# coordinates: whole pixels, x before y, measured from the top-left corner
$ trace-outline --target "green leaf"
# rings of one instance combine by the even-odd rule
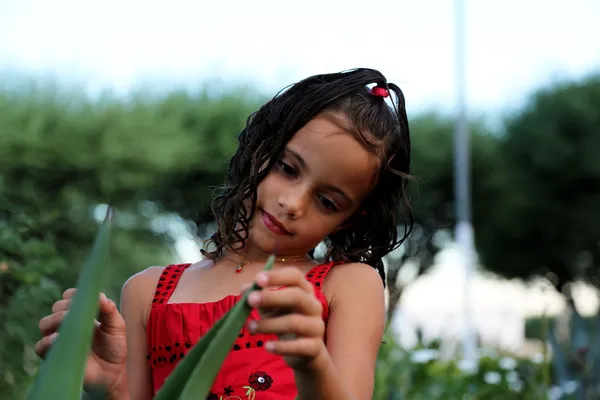
[[[84,266],[77,285],[77,291],[73,299],[71,308],[60,328],[57,340],[51,347],[46,360],[43,364],[28,398],[30,400],[60,399],[65,400],[80,400],[83,392],[83,383],[86,361],[91,344],[94,327],[94,320],[98,310],[99,294],[106,280],[108,271],[110,232],[112,216],[112,210],[109,206],[106,216],[97,233],[92,249]]]
[[[239,332],[248,318],[252,308],[247,303],[247,297],[252,291],[260,289],[255,283],[252,288],[245,293],[235,306],[216,323],[193,348],[188,355],[175,369],[155,398],[155,400],[171,399],[194,400],[206,398],[215,379]],[[272,268],[276,258],[272,254],[267,261],[264,270],[268,271]]]

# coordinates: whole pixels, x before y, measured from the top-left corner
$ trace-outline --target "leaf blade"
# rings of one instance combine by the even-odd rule
[[[258,285],[254,284],[251,289],[247,291],[233,308],[222,318],[223,322],[203,353],[201,358],[187,381],[179,399],[182,400],[193,400],[206,398],[215,379],[239,332],[248,318],[252,309],[247,302],[247,298],[252,291],[259,289]],[[268,271],[273,267],[275,260],[275,256],[271,255],[265,264],[264,271]]]
[[[109,206],[105,217],[97,232],[95,239],[83,268],[77,284],[77,291],[72,300],[72,304],[68,313],[60,327],[57,340],[51,347],[28,396],[28,400],[40,400],[52,398],[59,398],[65,400],[78,400],[82,397],[85,365],[91,343],[94,326],[94,320],[98,309],[99,293],[107,278],[109,255],[110,233],[113,209]]]

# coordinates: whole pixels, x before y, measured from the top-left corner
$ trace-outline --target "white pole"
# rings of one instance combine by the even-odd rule
[[[462,254],[462,258],[465,268],[464,295],[464,322],[465,333],[463,339],[463,359],[470,361],[475,361],[477,357],[477,346],[473,323],[470,292],[472,278],[474,274],[474,242],[471,218],[470,168],[469,139],[468,124],[466,114],[466,105],[465,34],[464,0],[455,0],[456,58],[456,82],[457,107],[455,132],[454,167],[455,199],[455,205],[457,220],[455,229],[456,241]]]

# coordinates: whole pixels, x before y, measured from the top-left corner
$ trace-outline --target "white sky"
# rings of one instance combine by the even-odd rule
[[[123,93],[135,86],[146,83],[169,89],[176,84],[193,86],[212,78],[216,87],[223,83],[250,82],[269,93],[311,74],[336,71],[362,66],[377,68],[405,91],[409,112],[434,107],[450,111],[454,103],[454,21],[452,0],[391,0],[369,1],[310,0],[294,3],[269,0],[209,2],[186,0],[155,1],[149,0],[108,0],[93,3],[81,0],[0,0],[0,69],[34,73],[82,83],[90,91],[107,88]],[[556,0],[466,0],[467,65],[469,109],[496,118],[499,112],[515,107],[531,89],[556,79],[581,76],[600,69],[600,0],[571,0],[569,4]],[[409,288],[403,299],[402,310],[409,315],[424,316],[434,330],[446,326],[445,317],[462,313],[462,274],[456,270],[456,261],[443,261],[436,271]],[[548,307],[556,309],[557,296],[550,302],[518,285],[485,282],[480,280],[474,289],[480,316],[497,315],[496,322],[484,322],[482,327],[500,337],[497,325],[508,327],[518,336],[522,327],[501,316],[537,313]],[[181,243],[185,257],[198,254],[192,244]],[[437,301],[430,293],[443,293]]]
[[[0,0],[0,68],[40,71],[84,83],[91,89],[110,87],[122,91],[142,82],[193,85],[215,76],[226,82],[249,81],[271,92],[311,74],[363,66],[378,68],[405,90],[409,111],[434,106],[449,108],[454,104],[454,21],[452,0],[433,0],[327,1],[309,0],[292,4],[273,0],[210,2],[186,0],[163,2],[148,0],[108,0],[93,3],[81,0]],[[600,0],[571,0],[570,6],[559,0],[465,0],[467,12],[468,96],[471,109],[488,112],[515,106],[527,91],[556,77],[578,76],[600,69]]]

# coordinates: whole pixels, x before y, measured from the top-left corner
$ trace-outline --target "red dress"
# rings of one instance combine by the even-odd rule
[[[240,299],[242,295],[229,295],[218,301],[206,303],[169,303],[168,301],[182,273],[191,264],[167,265],[159,279],[147,324],[148,361],[152,371],[153,383],[155,393],[159,390],[180,359],[184,357],[193,345]],[[263,348],[265,342],[276,339],[276,335],[257,334],[252,336],[244,325],[215,380],[207,400],[293,400],[297,394],[293,370],[286,364],[281,356],[270,353]],[[328,304],[320,288],[324,279],[335,262],[315,266],[305,276],[313,285],[316,297],[320,300],[323,306],[323,319],[327,324],[328,314]],[[258,319],[257,310],[252,310],[249,319]]]

